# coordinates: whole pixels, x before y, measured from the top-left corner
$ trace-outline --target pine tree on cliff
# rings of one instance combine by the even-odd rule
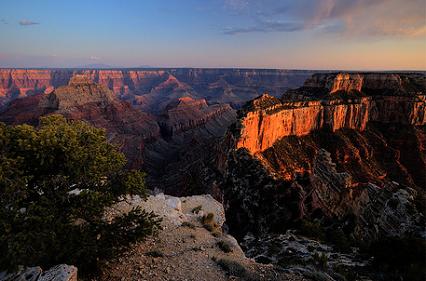
[[[130,213],[116,217],[113,221],[108,223],[104,218],[105,208],[117,202],[121,196],[128,194],[146,197],[143,172],[124,170],[125,158],[114,146],[108,143],[104,130],[95,128],[82,121],[68,121],[59,114],[41,118],[39,127],[26,125],[8,126],[0,124],[0,269],[14,270],[18,265],[38,265],[46,267],[59,263],[76,264],[82,272],[96,269],[99,261],[112,255],[123,249],[131,243],[150,235],[158,226],[159,221],[155,215],[139,209],[133,209]]]

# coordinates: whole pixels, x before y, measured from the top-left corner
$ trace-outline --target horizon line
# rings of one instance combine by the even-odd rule
[[[317,68],[319,69],[311,68],[285,68],[263,67],[203,67],[181,66],[169,66],[165,67],[149,66],[139,66],[123,67],[119,66],[103,67],[86,67],[78,66],[74,67],[70,66],[62,67],[22,67],[0,66],[0,70],[1,69],[33,70],[55,70],[59,69],[64,70],[152,70],[175,69],[205,69],[242,70],[274,70],[297,71],[313,71],[336,72],[426,72],[426,69],[376,69],[378,68],[372,69],[327,69]]]

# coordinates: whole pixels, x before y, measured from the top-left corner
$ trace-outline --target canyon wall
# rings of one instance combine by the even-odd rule
[[[154,116],[131,107],[131,105],[121,100],[110,90],[106,86],[94,83],[84,75],[75,75],[70,80],[68,85],[59,87],[49,94],[30,96],[13,100],[0,114],[0,122],[4,122],[10,124],[20,124],[25,123],[38,124],[40,116],[51,114],[60,114],[71,120],[83,120],[88,122],[94,126],[106,129],[108,140],[118,146],[123,153],[127,156],[129,167],[140,168],[143,163],[143,157],[146,144],[156,139],[160,138],[160,128],[154,117]]]
[[[235,120],[235,111],[227,104],[218,104],[208,105],[205,99],[193,99],[189,97],[183,97],[169,104],[161,116],[159,123],[162,128],[164,133],[171,136],[205,125],[212,119],[219,119],[223,116],[230,116],[230,123]],[[225,125],[223,129],[228,128]]]
[[[314,72],[310,71],[238,69],[189,69],[105,69],[101,70],[89,69],[0,69],[0,106],[16,98],[51,92],[55,88],[66,85],[74,75],[83,74],[93,82],[106,86],[117,95],[142,110],[157,113],[162,112],[169,102],[180,97],[204,98],[210,103],[228,103],[239,106],[254,98],[264,91],[268,91],[274,95],[279,96],[288,89],[298,87]]]
[[[97,127],[106,129],[108,140],[117,145],[126,156],[130,168],[142,168],[147,171],[149,175],[147,180],[151,187],[170,188],[172,193],[182,193],[188,190],[188,179],[196,178],[193,174],[202,168],[201,159],[213,157],[210,151],[215,141],[223,136],[229,126],[236,121],[236,111],[228,104],[210,104],[203,98],[193,98],[186,90],[186,85],[167,73],[165,82],[156,86],[156,94],[161,98],[144,103],[145,107],[156,106],[164,109],[156,114],[142,110],[140,106],[132,105],[119,97],[104,83],[96,83],[92,80],[103,79],[102,75],[116,75],[116,80],[110,86],[116,87],[123,81],[121,73],[98,72],[92,71],[98,76],[93,76],[89,73],[74,73],[69,78],[66,86],[60,86],[42,94],[38,94],[16,98],[8,102],[0,111],[0,122],[11,124],[30,123],[36,125],[41,116],[54,113],[62,115],[69,119],[86,121]],[[147,81],[157,75],[162,76],[161,72],[147,71],[144,78],[141,73],[133,72],[139,80],[145,79],[145,85],[149,84]],[[168,89],[166,85],[176,86],[173,91],[162,92],[160,88]],[[156,95],[146,94],[151,98]]]
[[[290,97],[283,96],[282,101],[265,94],[251,102],[245,109],[239,125],[241,129],[237,142],[237,148],[245,147],[253,154],[263,151],[271,146],[279,139],[289,136],[302,136],[323,128],[328,129],[333,132],[343,128],[364,131],[369,121],[388,123],[396,123],[420,126],[426,124],[426,92],[421,87],[423,80],[419,78],[420,82],[408,84],[409,78],[395,74],[330,74],[326,75],[315,75],[306,81],[305,85],[299,89],[290,91]],[[376,93],[377,89],[383,89],[380,96]],[[374,94],[370,94],[372,90]]]
[[[413,92],[420,91],[426,87],[426,82],[425,73],[417,72],[419,73],[340,73],[328,74],[324,73],[320,74],[315,74],[306,80],[303,87],[310,88],[321,88],[326,89],[331,93],[335,93],[340,91],[349,92],[353,91],[355,92],[364,92],[369,93],[375,90],[379,90],[391,93],[397,90],[399,93],[406,92],[408,93]]]
[[[256,238],[272,233],[282,234],[289,228],[304,228],[305,221],[330,229],[335,228],[345,237],[368,243],[384,237],[425,237],[423,201],[425,197],[426,171],[426,96],[425,75],[421,73],[343,73],[314,75],[300,88],[288,91],[281,99],[265,94],[250,102],[238,113],[239,120],[229,131],[225,144],[223,160],[217,165],[224,176],[222,183],[228,223],[233,235],[242,238],[251,232]]]

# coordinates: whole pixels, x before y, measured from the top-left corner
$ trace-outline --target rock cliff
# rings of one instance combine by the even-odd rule
[[[236,111],[226,104],[216,104],[208,105],[204,99],[195,99],[188,97],[184,97],[176,100],[167,105],[163,113],[158,117],[162,138],[157,141],[152,143],[147,146],[145,157],[146,168],[153,177],[152,185],[163,189],[169,193],[181,195],[203,192],[215,193],[207,187],[211,185],[205,183],[204,180],[210,177],[215,177],[215,173],[206,167],[206,163],[212,162],[216,155],[216,149],[221,139],[226,133],[228,127],[236,121]],[[198,187],[204,187],[200,191]]]
[[[163,126],[163,132],[167,135],[172,136],[195,128],[207,124],[210,120],[215,119],[220,116],[229,115],[233,115],[234,110],[228,104],[218,104],[208,105],[205,99],[195,99],[188,97],[182,97],[168,104],[162,116],[161,123]],[[227,128],[229,124],[224,124],[223,128]],[[231,117],[231,122],[235,119]]]
[[[28,123],[38,124],[38,120],[40,116],[54,113],[64,115],[66,118],[76,120],[84,120],[97,127],[106,129],[109,140],[117,145],[126,154],[130,167],[140,167],[143,163],[143,154],[146,143],[154,140],[160,137],[160,128],[153,116],[133,108],[127,103],[120,100],[105,86],[93,83],[86,75],[76,75],[69,80],[69,85],[59,87],[49,94],[28,97],[14,100],[0,115],[0,121],[11,124]]]
[[[268,91],[277,96],[281,95],[287,89],[301,86],[306,78],[314,72],[308,71],[275,70],[237,69],[109,69],[96,70],[92,69],[0,69],[0,105],[7,103],[16,98],[20,97],[49,92],[58,87],[67,85],[71,78],[75,75],[84,74],[93,82],[108,87],[116,95],[144,111],[156,113],[162,112],[167,104],[177,98],[188,96],[195,98],[206,98],[209,103],[228,103],[238,106],[255,97],[263,91]]]
[[[291,91],[280,100],[265,94],[254,100],[247,106],[243,117],[240,121],[241,132],[237,144],[238,148],[245,147],[253,154],[263,151],[281,138],[289,136],[302,136],[324,128],[334,132],[343,128],[364,131],[369,121],[385,123],[396,123],[421,126],[426,124],[426,89],[424,76],[388,74],[331,74],[327,75],[315,75],[306,81],[302,88]]]
[[[64,264],[60,264],[62,265],[57,265],[49,269],[44,271],[39,267],[29,267],[21,270],[15,273],[0,272],[0,280],[5,281],[58,281],[77,281],[77,271],[78,271],[76,267]]]
[[[162,228],[156,236],[137,243],[119,257],[102,264],[98,280],[140,280],[148,278],[152,280],[171,280],[182,281],[186,280],[213,281],[247,280],[272,281],[286,280],[291,281],[299,281],[310,280],[299,274],[288,273],[276,266],[257,263],[253,259],[246,258],[237,241],[223,230],[225,215],[223,205],[208,195],[201,195],[185,197],[174,197],[160,193],[148,197],[147,202],[137,197],[129,198],[113,207],[108,214],[109,218],[119,213],[127,212],[136,207],[141,207],[149,212],[153,211],[162,218]],[[210,215],[212,220],[209,225],[203,224],[203,217]]]
[[[426,176],[424,172],[426,168],[425,96],[424,77],[417,74],[337,74],[315,75],[300,88],[289,92],[280,99],[265,94],[247,104],[238,114],[239,118],[235,126],[231,129],[225,142],[229,151],[221,167],[224,178],[223,186],[225,202],[228,207],[228,222],[239,238],[248,232],[259,234],[271,232],[281,232],[285,229],[293,226],[302,219],[318,219],[326,225],[345,226],[346,235],[368,242],[387,235],[401,237],[412,236],[421,237],[425,236],[423,207],[422,203],[425,197]]]
[[[0,121],[12,124],[30,123],[37,124],[40,116],[54,113],[61,114],[70,119],[85,120],[97,127],[106,128],[109,140],[116,144],[126,155],[130,167],[137,168],[142,168],[148,171],[151,186],[166,189],[170,186],[169,193],[183,194],[189,191],[188,182],[192,181],[201,166],[202,159],[213,157],[210,148],[215,145],[216,141],[224,135],[228,126],[237,120],[235,111],[229,104],[210,104],[204,99],[196,99],[186,96],[175,98],[169,97],[170,102],[163,106],[164,110],[157,115],[144,112],[126,102],[121,100],[105,85],[93,82],[93,77],[87,73],[73,75],[69,80],[67,86],[61,86],[45,94],[24,97],[16,99],[7,104],[0,113]],[[177,79],[169,79],[167,83],[175,85]]]

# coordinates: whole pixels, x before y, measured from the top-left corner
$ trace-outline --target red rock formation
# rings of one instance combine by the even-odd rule
[[[361,92],[365,90],[379,89],[397,90],[403,87],[403,78],[399,74],[387,73],[386,74],[380,73],[339,73],[334,75],[324,74],[317,74],[313,76],[305,82],[304,86],[314,88],[326,88],[331,93],[335,93],[340,91],[349,92],[353,91],[357,92]]]
[[[123,70],[119,69],[109,70],[104,69],[98,70],[66,69],[62,70],[16,69],[0,69],[0,106],[20,96],[43,93],[47,89],[67,85],[71,77],[76,74],[84,74],[93,82],[101,84],[107,87],[117,95],[144,111],[155,112],[162,112],[167,104],[177,98],[190,95],[196,98],[205,98],[212,103],[229,103],[240,105],[258,95],[258,89],[271,90],[275,95],[279,95],[287,89],[300,86],[303,82],[312,72],[302,71],[267,70],[212,69],[164,69]]]
[[[199,99],[197,100],[190,97],[182,97],[170,103],[166,108],[164,114],[164,119],[163,123],[167,132],[172,135],[189,130],[194,129],[199,126],[207,124],[209,121],[221,116],[231,115],[230,120],[235,120],[234,111],[228,104],[222,104],[208,105],[205,99]]]
[[[306,83],[297,95],[297,90],[290,92],[293,97],[297,96],[296,100],[286,99],[281,101],[266,94],[251,102],[245,111],[245,115],[240,121],[241,130],[237,143],[237,148],[245,147],[253,154],[263,151],[274,144],[279,139],[289,136],[302,136],[323,128],[327,128],[333,132],[343,128],[353,129],[363,131],[369,121],[407,124],[419,126],[426,124],[426,109],[424,92],[417,92],[403,91],[402,78],[395,74],[369,75],[355,74],[327,75],[320,80],[316,75]],[[315,89],[321,85],[327,85],[330,95],[317,99]],[[362,91],[367,92],[385,87],[390,82],[389,89],[385,89],[382,95],[363,96]],[[334,97],[335,93],[343,91],[343,96]],[[305,91],[310,88],[310,92],[303,98]],[[328,81],[333,81],[330,85]],[[350,97],[344,95],[348,93]]]
[[[133,108],[128,103],[118,100],[114,93],[104,86],[92,83],[90,78],[86,75],[74,75],[70,81],[69,85],[60,87],[53,92],[47,95],[41,95],[18,99],[12,102],[0,116],[0,121],[16,124],[23,123],[37,123],[40,116],[47,114],[56,113],[64,115],[68,119],[87,121],[96,127],[105,128],[107,132],[109,140],[119,146],[121,150],[125,153],[131,167],[140,167],[142,164],[144,148],[146,143],[160,137],[160,130],[158,125],[154,118],[148,114]]]
[[[168,104],[162,115],[158,118],[163,138],[147,146],[146,151],[146,168],[151,177],[151,185],[158,186],[173,194],[184,194],[208,192],[216,193],[206,180],[213,179],[215,174],[206,164],[213,161],[216,156],[218,142],[225,134],[228,127],[236,121],[236,111],[226,104],[217,104],[209,105],[205,99],[194,99],[190,97],[181,97]]]
[[[227,218],[231,231],[243,238],[249,232],[261,236],[268,232],[280,233],[301,219],[316,220],[327,226],[335,225],[354,237],[369,242],[382,236],[411,237],[424,237],[424,210],[419,208],[425,202],[426,168],[425,92],[424,77],[417,74],[396,74],[366,74],[334,75],[316,75],[301,88],[291,91],[280,99],[264,95],[252,101],[240,113],[236,127],[229,131],[228,138],[223,142],[228,144],[223,161],[217,165],[224,176],[223,184],[224,200],[228,207]]]
[[[47,89],[60,84],[66,84],[68,81],[70,76],[66,74],[66,72],[59,70],[54,73],[50,70],[36,70],[14,69],[0,69],[0,106],[1,104],[19,97],[43,93]]]

